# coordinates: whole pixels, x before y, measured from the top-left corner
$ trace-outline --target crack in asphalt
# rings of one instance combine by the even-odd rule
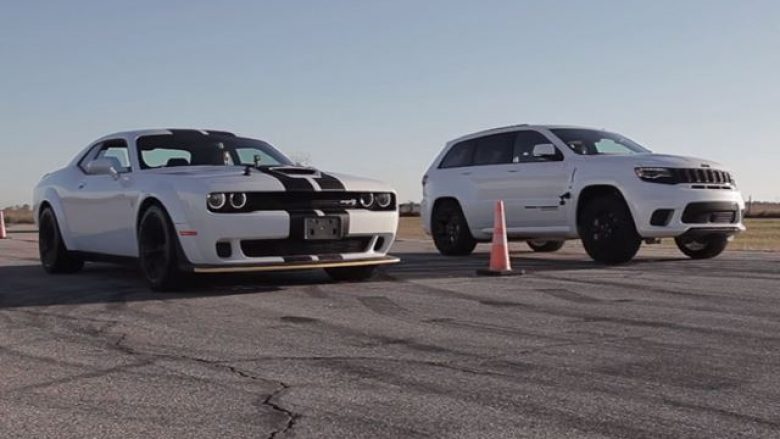
[[[302,415],[284,407],[275,401],[279,396],[291,388],[290,384],[277,380],[272,380],[254,375],[246,371],[220,361],[178,354],[153,353],[140,351],[127,345],[126,340],[128,334],[122,334],[113,345],[118,350],[128,355],[163,359],[191,361],[227,371],[242,378],[276,384],[278,388],[266,396],[261,403],[272,410],[285,416],[286,420],[285,424],[280,428],[273,430],[266,438],[273,439],[285,434],[292,430]]]

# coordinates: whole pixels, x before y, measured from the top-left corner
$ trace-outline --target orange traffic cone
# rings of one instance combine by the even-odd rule
[[[7,237],[7,233],[5,225],[4,213],[1,209],[0,212],[0,239],[6,239]]]
[[[490,262],[488,269],[477,270],[477,274],[482,275],[500,276],[514,274],[524,274],[522,270],[515,272],[512,271],[509,255],[505,221],[504,204],[502,200],[498,200],[495,207],[494,227],[492,239]]]

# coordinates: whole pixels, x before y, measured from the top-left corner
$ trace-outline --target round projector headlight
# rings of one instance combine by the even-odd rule
[[[240,209],[245,206],[247,201],[247,197],[245,193],[232,193],[229,198],[231,207],[235,209]]]
[[[389,207],[392,202],[392,195],[389,193],[379,193],[375,195],[375,198],[376,202],[380,208],[385,208]]]
[[[374,202],[374,195],[371,193],[364,193],[366,194],[361,194],[359,197],[359,201],[362,207],[367,208],[369,208]]]
[[[211,193],[207,198],[207,204],[210,209],[215,210],[219,210],[225,206],[227,197],[224,193]]]

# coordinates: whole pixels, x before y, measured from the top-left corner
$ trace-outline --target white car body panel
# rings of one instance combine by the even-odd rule
[[[579,239],[577,227],[577,209],[579,197],[583,190],[594,185],[612,186],[620,191],[628,205],[640,236],[644,238],[677,237],[693,229],[723,229],[723,223],[687,224],[682,222],[682,213],[688,204],[696,202],[728,202],[737,204],[740,212],[737,223],[725,224],[736,233],[745,229],[740,217],[745,203],[735,186],[728,189],[697,189],[694,184],[662,184],[643,181],[635,173],[635,167],[704,168],[729,172],[727,168],[709,160],[652,153],[628,155],[578,155],[549,130],[581,127],[540,125],[519,125],[477,132],[448,142],[426,172],[421,209],[423,226],[427,234],[431,234],[431,217],[435,201],[445,198],[453,198],[460,203],[473,237],[484,242],[492,237],[494,204],[498,199],[505,202],[507,232],[510,238],[523,239]],[[448,168],[438,167],[451,147],[465,140],[496,134],[528,130],[542,133],[563,155],[563,161],[519,163]],[[657,209],[674,209],[671,219],[666,226],[652,226],[649,219]]]
[[[138,258],[137,222],[144,202],[150,199],[158,200],[168,214],[178,234],[179,243],[188,262],[195,267],[214,267],[245,266],[289,262],[289,258],[278,256],[248,257],[242,252],[240,242],[244,240],[281,240],[291,237],[291,213],[285,210],[264,210],[241,213],[217,213],[207,210],[206,196],[214,192],[287,193],[286,187],[279,178],[254,168],[245,176],[245,166],[188,166],[141,169],[135,142],[140,136],[170,134],[172,130],[156,129],[124,132],[103,137],[86,148],[64,168],[44,176],[34,191],[34,208],[36,220],[44,203],[52,207],[57,218],[63,240],[69,251],[112,256]],[[395,192],[385,184],[374,180],[313,170],[311,176],[292,177],[307,180],[312,192],[336,192],[345,194],[355,192],[384,192],[393,194],[394,207],[389,210],[367,210],[356,206],[339,210],[349,223],[344,238],[365,237],[371,241],[364,251],[336,255],[341,260],[365,260],[385,257],[395,238],[398,224],[398,213]],[[80,159],[96,145],[115,138],[127,142],[131,171],[113,175],[88,175],[78,165]],[[344,189],[322,188],[314,179],[325,175],[333,176]],[[231,257],[220,257],[215,250],[216,242],[231,242]],[[301,258],[317,263],[318,255],[298,255],[295,262],[301,262]],[[321,216],[329,213],[320,211],[313,214]],[[375,246],[381,237],[382,244]]]

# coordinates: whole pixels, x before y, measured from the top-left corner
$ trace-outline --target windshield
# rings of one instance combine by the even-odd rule
[[[651,152],[640,145],[625,137],[618,134],[598,130],[586,129],[563,128],[549,130],[555,135],[573,151],[578,154],[583,155],[626,155],[646,153]]]
[[[137,142],[138,155],[141,169],[168,167],[214,165],[255,165],[256,159],[259,166],[293,165],[292,161],[270,145],[265,142],[259,140],[237,137],[225,134],[204,134],[198,131],[173,130],[173,134],[152,135],[140,137]]]

